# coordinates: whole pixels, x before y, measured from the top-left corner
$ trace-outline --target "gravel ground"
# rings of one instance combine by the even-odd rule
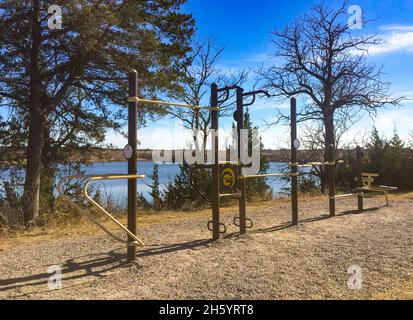
[[[255,225],[247,236],[239,237],[236,233],[237,229],[232,223],[233,214],[226,215],[222,218],[228,227],[228,234],[218,242],[209,242],[210,233],[205,229],[207,218],[196,218],[146,226],[138,230],[148,246],[139,250],[137,264],[127,265],[124,260],[125,248],[104,235],[56,239],[46,243],[20,246],[0,252],[0,299],[340,299],[413,298],[413,200],[402,200],[392,201],[389,207],[373,207],[382,205],[383,198],[367,199],[366,203],[371,209],[361,214],[345,211],[355,207],[354,199],[337,201],[337,210],[342,212],[332,219],[327,217],[327,201],[309,200],[300,202],[300,225],[292,227],[289,223],[291,217],[289,203],[255,205],[247,210]],[[49,265],[61,265],[64,284],[62,290],[49,290],[47,284]],[[362,274],[362,288],[358,290],[348,288],[347,282],[350,276],[347,272],[351,265],[360,266]]]

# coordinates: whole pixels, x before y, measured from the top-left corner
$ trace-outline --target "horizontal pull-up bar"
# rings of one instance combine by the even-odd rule
[[[311,162],[303,164],[295,163],[289,163],[289,166],[305,167],[322,166],[333,166],[339,163],[344,163],[344,160],[340,160],[336,162]]]
[[[133,179],[144,179],[145,177],[145,175],[139,174],[135,175],[131,175],[125,174],[126,175],[120,174],[122,175],[116,174],[104,174],[106,175],[101,175],[87,176],[87,177],[88,179],[92,181],[105,180],[114,180]],[[82,176],[85,177],[86,177],[86,176]]]
[[[189,108],[197,110],[202,109],[215,110],[219,110],[218,106],[214,108],[199,106],[190,105],[181,103],[170,102],[155,100],[142,99],[138,97],[128,97],[128,102],[144,103],[149,104],[156,104],[170,106]]]
[[[240,179],[252,179],[257,178],[274,177],[285,177],[294,176],[298,176],[298,174],[292,173],[285,173],[287,174],[279,173],[275,173],[273,174],[266,174],[248,175],[241,175],[237,178]]]

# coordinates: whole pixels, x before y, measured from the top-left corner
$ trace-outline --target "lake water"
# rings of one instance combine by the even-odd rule
[[[91,166],[83,166],[82,168],[85,172],[85,174],[93,174],[116,173],[127,174],[127,162],[99,162],[94,164]],[[98,182],[98,185],[105,193],[110,194],[116,199],[125,200],[127,191],[127,182],[123,180],[114,180],[110,181]],[[154,165],[152,162],[138,162],[138,173],[147,176],[143,179],[140,179],[138,183],[138,192],[143,194],[147,198],[149,199],[148,195],[152,181],[149,177],[152,174]],[[159,164],[159,179],[161,190],[165,189],[168,183],[172,181],[179,172],[179,165],[175,164]],[[280,194],[282,188],[287,186],[289,184],[279,178],[268,178],[267,183],[271,186],[274,195]],[[275,173],[279,173],[287,167],[287,163],[271,162],[268,172]]]
[[[120,203],[125,203],[127,196],[127,180],[112,180],[93,183],[94,187],[98,187],[102,192],[102,196],[107,199],[108,197]],[[109,174],[107,173],[127,174],[127,162],[97,162],[90,165],[82,165],[81,169],[86,174]],[[149,200],[150,185],[153,181],[148,177],[152,174],[154,165],[152,162],[138,162],[138,172],[145,175],[147,177],[138,181],[138,192],[141,193]],[[159,174],[161,191],[165,189],[168,183],[172,181],[179,172],[179,165],[175,164],[159,164]],[[282,188],[287,186],[289,183],[279,178],[268,178],[267,183],[271,186],[274,195],[280,194]],[[287,163],[271,162],[268,172],[271,173],[279,173],[287,167]],[[6,171],[1,172],[1,180],[7,180],[8,174],[7,170]]]

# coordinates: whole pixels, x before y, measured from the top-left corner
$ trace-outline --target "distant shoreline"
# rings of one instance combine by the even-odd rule
[[[118,162],[127,161],[124,157],[122,149],[93,149],[85,158],[85,155],[79,152],[75,152],[68,157],[67,161],[70,162],[97,163],[95,162]],[[288,149],[273,150],[269,149],[263,149],[262,154],[268,162],[290,162],[290,150]],[[318,161],[322,161],[324,153],[323,150],[298,150],[298,162]],[[3,147],[4,148],[0,148],[0,161],[8,161],[13,162],[13,159],[16,159],[16,154],[19,159],[25,158],[24,149],[17,150]],[[152,162],[152,156],[153,150],[146,149],[138,150],[138,161],[143,162]],[[338,158],[353,151],[354,150],[339,150]],[[220,151],[220,152],[223,157],[226,151]]]

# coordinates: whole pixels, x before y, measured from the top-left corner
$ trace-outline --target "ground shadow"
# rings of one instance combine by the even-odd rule
[[[336,216],[354,215],[362,215],[362,214],[374,212],[379,210],[383,208],[383,206],[377,206],[379,207],[374,207],[366,208],[361,212],[356,209],[350,210],[342,211],[336,214]]]
[[[104,278],[107,272],[123,266],[125,263],[123,260],[124,254],[117,252],[120,249],[116,249],[106,254],[94,254],[73,258],[68,260],[62,264],[58,264],[62,269],[62,279],[63,281],[80,279],[89,276],[96,278]],[[47,267],[45,267],[46,272],[38,274],[21,277],[10,278],[6,279],[0,279],[0,291],[6,291],[22,287],[47,285],[48,279],[51,275],[47,271]]]
[[[285,222],[280,224],[266,228],[256,229],[249,232],[250,234],[259,233],[267,233],[281,231],[281,230],[293,227],[298,225],[293,225],[292,222]],[[316,217],[312,217],[304,219],[299,220],[299,224],[304,223],[306,223],[318,221],[330,218],[330,216],[328,215],[323,215]]]
[[[62,270],[63,281],[81,279],[87,277],[92,277],[91,282],[97,279],[106,277],[106,273],[110,271],[127,265],[124,252],[124,247],[110,251],[108,254],[92,254],[69,259],[60,265]],[[203,239],[180,243],[151,245],[150,244],[149,248],[138,251],[137,257],[145,257],[159,255],[205,247],[214,242],[212,239]],[[47,286],[48,280],[51,274],[46,272],[33,275],[4,279],[0,279],[0,292],[4,292],[23,287]],[[285,222],[280,224],[266,228],[256,229],[251,230],[247,233],[251,234],[277,232],[294,226],[291,222]],[[340,212],[335,216],[341,216],[374,212],[383,207],[373,207],[365,209],[362,213],[357,210],[351,210]],[[298,223],[309,223],[331,218],[327,213],[321,216],[302,219]],[[225,239],[239,236],[239,233],[235,232],[226,235],[221,238]],[[86,284],[84,283],[68,286],[63,286],[63,290]],[[40,291],[22,294],[21,296],[40,293]],[[49,289],[43,292],[50,292]]]
[[[203,239],[201,240],[197,240],[183,243],[171,244],[151,245],[151,248],[140,250],[137,255],[139,257],[145,257],[149,256],[165,254],[180,251],[202,247],[206,246],[214,241],[210,239]]]
[[[258,229],[253,230],[247,233],[253,234],[256,233],[264,233],[275,232],[295,226],[290,222],[286,222],[271,227]],[[383,206],[367,208],[360,212],[357,210],[352,210],[342,211],[338,213],[336,213],[336,217],[350,215],[360,215],[373,212],[380,210],[383,207]],[[321,216],[311,217],[299,220],[299,224],[315,222],[327,219],[332,218],[329,214],[322,214]]]
[[[111,251],[107,254],[92,254],[69,259],[62,264],[58,264],[62,269],[62,280],[65,282],[69,280],[75,280],[88,277],[92,277],[93,281],[97,279],[106,277],[106,273],[112,270],[128,265],[125,259],[124,249],[123,247]],[[23,287],[30,287],[47,286],[48,280],[51,275],[46,271],[48,266],[44,266],[46,272],[27,276],[4,279],[0,279],[0,292],[4,292]],[[140,250],[137,255],[139,257],[144,257],[170,253],[178,251],[187,250],[206,246],[213,241],[205,239],[175,244],[165,244],[152,246],[148,249]],[[62,290],[85,284],[75,284],[71,286],[63,286]],[[24,296],[28,294],[36,294],[41,292],[37,291],[35,292],[28,292],[19,296]],[[43,292],[50,292],[49,289]]]

